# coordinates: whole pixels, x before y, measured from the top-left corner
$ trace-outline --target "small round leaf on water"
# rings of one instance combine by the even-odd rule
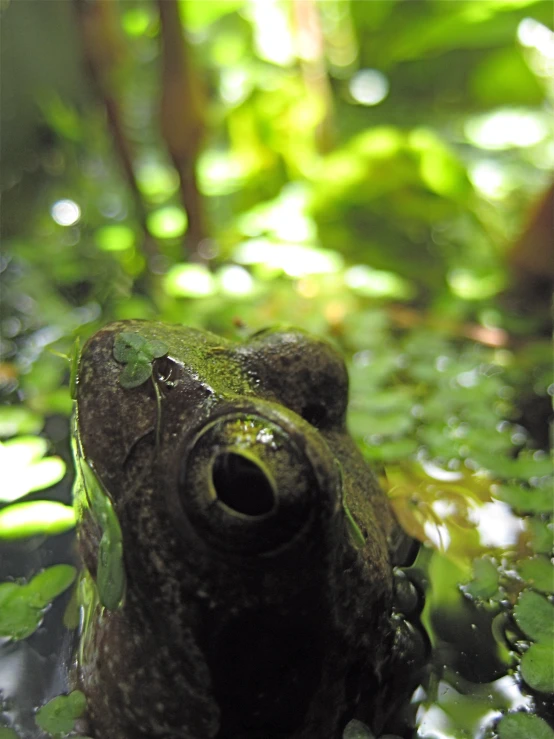
[[[474,561],[473,568],[474,579],[462,588],[471,597],[486,600],[491,598],[497,593],[498,589],[499,573],[496,565],[488,556]]]
[[[20,739],[19,735],[14,729],[8,728],[0,728],[0,739]]]
[[[24,586],[13,583],[3,583],[0,587],[0,636],[18,640],[24,639],[34,633],[41,623],[43,615],[42,609],[33,606],[28,597]]]
[[[535,715],[526,713],[512,713],[504,716],[500,721],[497,728],[498,734],[500,739],[532,739],[554,739],[554,732],[544,720]]]
[[[521,659],[520,669],[523,680],[532,688],[540,692],[549,693],[554,693],[554,642],[547,643],[533,643]]]
[[[343,739],[374,739],[374,735],[369,728],[362,722],[356,719],[352,719],[346,726],[343,733]]]
[[[74,581],[76,574],[76,569],[68,565],[57,565],[46,569],[37,575],[28,584],[21,584],[10,582],[0,584],[0,636],[7,637],[17,640],[26,638],[36,631],[42,620],[45,610],[57,596],[64,592]]]
[[[547,593],[554,593],[554,566],[550,560],[545,556],[537,556],[519,562],[516,566],[518,573],[525,582],[537,590]]]
[[[25,587],[32,598],[37,607],[43,608],[49,604],[52,600],[62,593],[74,582],[76,575],[76,568],[70,565],[61,564],[52,566],[35,575]]]
[[[554,606],[544,597],[537,593],[530,590],[525,590],[520,595],[517,603],[514,609],[514,617],[518,625],[527,636],[536,641],[544,641],[551,640],[554,644]]]
[[[80,717],[84,712],[86,708],[86,699],[84,695],[81,691],[76,690],[68,695],[60,695],[54,698],[39,709],[36,715],[36,724],[47,733],[55,736],[61,734],[66,734],[73,730],[76,719]]]

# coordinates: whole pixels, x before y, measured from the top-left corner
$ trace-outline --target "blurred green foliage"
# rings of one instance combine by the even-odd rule
[[[548,456],[547,416],[553,392],[547,302],[540,298],[553,273],[546,256],[553,236],[538,215],[554,169],[552,6],[548,0],[374,0],[365,3],[346,0],[179,0],[190,107],[178,108],[166,62],[172,50],[155,0],[40,4],[8,0],[0,5],[2,42],[2,226],[1,282],[0,436],[16,482],[3,495],[3,516],[15,537],[48,532],[48,521],[34,492],[57,482],[64,464],[48,453],[44,422],[71,414],[69,355],[76,336],[84,340],[107,321],[119,318],[157,319],[202,327],[235,338],[273,323],[292,323],[332,339],[347,355],[351,376],[350,428],[367,459],[377,466],[402,525],[425,544],[414,567],[428,591],[423,619],[435,649],[428,684],[417,705],[417,736],[514,736],[547,737],[554,715],[540,695],[551,689],[552,634],[535,623],[532,605],[545,612],[552,607],[552,466]],[[72,525],[65,508],[57,524],[59,532]],[[67,433],[51,440],[62,447]]]

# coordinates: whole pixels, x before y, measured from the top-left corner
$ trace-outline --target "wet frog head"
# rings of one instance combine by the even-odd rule
[[[345,429],[348,379],[343,360],[330,345],[298,330],[266,330],[238,344],[199,330],[153,322],[121,321],[104,327],[85,345],[79,364],[75,421],[75,446],[78,472],[75,498],[79,518],[78,541],[86,572],[81,584],[84,617],[74,682],[87,694],[90,733],[103,739],[175,738],[206,739],[336,739],[354,714],[371,722],[394,636],[390,618],[394,584],[388,546],[395,524],[387,501]]]

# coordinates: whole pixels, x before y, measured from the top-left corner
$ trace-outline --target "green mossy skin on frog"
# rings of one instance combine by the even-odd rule
[[[343,358],[327,343],[297,329],[269,329],[237,344],[191,328],[143,321],[120,321],[104,327],[83,347],[79,367],[76,410],[78,447],[108,495],[121,529],[126,586],[124,600],[110,611],[92,600],[73,675],[74,684],[87,695],[89,733],[97,739],[185,738],[190,739],[340,739],[345,724],[354,716],[371,725],[380,712],[379,695],[394,637],[391,621],[393,581],[387,541],[397,527],[388,502],[345,428],[348,380]],[[153,360],[150,380],[127,390],[119,382],[123,366],[113,355],[115,337],[122,332],[133,332],[167,347],[167,356]],[[76,489],[79,546],[82,559],[94,583],[102,533],[80,487]]]

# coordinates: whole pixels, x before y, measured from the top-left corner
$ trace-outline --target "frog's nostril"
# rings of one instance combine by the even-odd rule
[[[254,462],[239,454],[231,452],[220,453],[216,458],[212,467],[212,475],[213,483],[218,500],[232,510],[241,514],[254,517],[264,516],[272,511],[275,505],[275,492],[271,483],[264,471]]]

